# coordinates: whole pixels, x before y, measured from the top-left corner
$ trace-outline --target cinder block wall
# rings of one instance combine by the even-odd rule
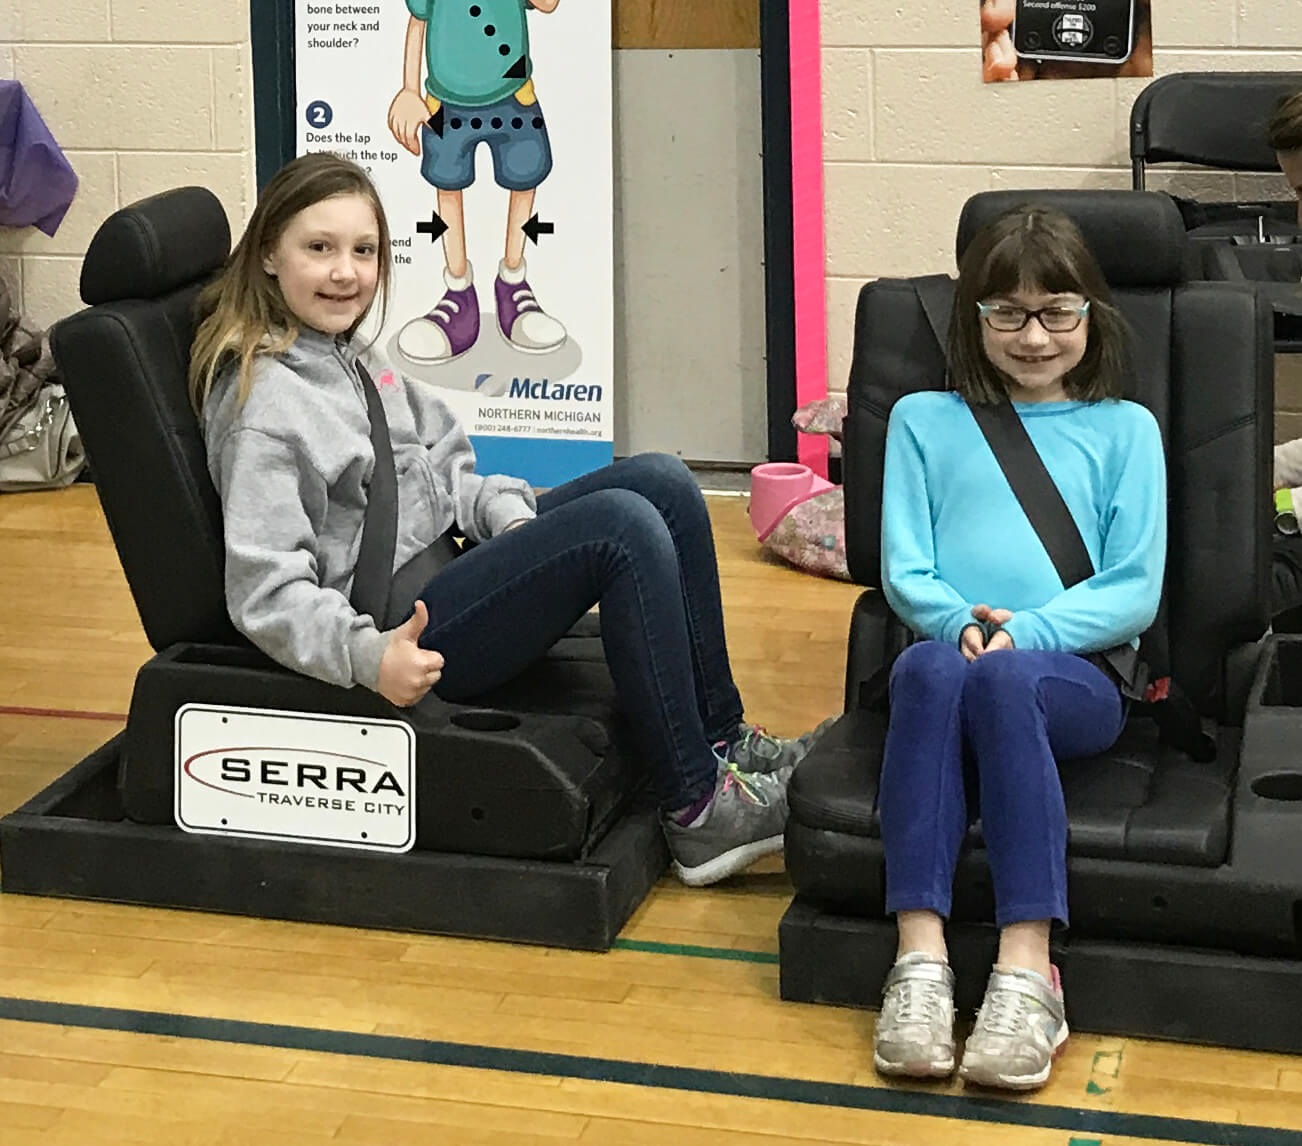
[[[820,0],[823,44],[829,375],[831,388],[843,389],[849,370],[854,302],[862,282],[870,278],[954,271],[953,235],[960,207],[969,195],[985,189],[1056,187],[1129,187],[1128,120],[1130,106],[1148,79],[1101,79],[982,85],[977,4],[972,0],[911,0],[907,3]],[[1194,70],[1299,70],[1302,66],[1302,3],[1289,0],[1152,0],[1155,75]],[[1283,178],[1179,172],[1152,176],[1149,186],[1209,198],[1286,197]],[[1302,395],[1281,389],[1281,412],[1291,400],[1302,414]]]
[[[854,296],[866,278],[952,270],[952,234],[961,202],[976,190],[999,187],[1128,187],[1127,116],[1144,79],[1039,82],[1023,85],[981,85],[975,4],[930,0],[891,5],[852,0],[820,0],[823,26],[829,378],[835,389],[848,374]],[[204,183],[218,192],[238,233],[249,211],[254,188],[248,3],[240,0],[0,0],[0,76],[22,80],[82,179],[78,198],[56,237],[0,228],[0,266],[31,320],[44,325],[76,308],[80,258],[96,226],[113,208],[187,180]],[[1302,45],[1302,4],[1272,0],[1153,0],[1156,74],[1195,69],[1297,69]],[[1284,193],[1281,179],[1176,172],[1155,177],[1152,185],[1216,197]]]
[[[254,192],[249,0],[0,0],[0,77],[20,79],[80,177],[79,194],[58,233],[51,239],[32,228],[18,231],[0,226],[0,271],[16,289],[26,317],[43,327],[80,306],[77,288],[82,256],[98,224],[116,208],[168,187],[191,182],[210,186],[222,199],[237,235],[244,225]]]

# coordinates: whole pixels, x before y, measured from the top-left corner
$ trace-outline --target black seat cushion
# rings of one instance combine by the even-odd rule
[[[1228,846],[1228,818],[1233,783],[1224,762],[1198,763],[1157,742],[1155,726],[1149,720],[1131,720],[1113,748],[1097,756],[1063,763],[1060,768],[1070,827],[1069,853],[1078,856],[1215,867],[1224,861]],[[797,770],[788,789],[792,818],[807,828],[880,839],[876,802],[878,774],[887,721],[884,713],[852,709],[819,743],[816,750]],[[1218,760],[1234,759],[1234,737],[1227,731]],[[968,845],[982,847],[979,820],[969,830]]]
[[[82,270],[81,291],[90,307],[57,323],[51,334],[52,348],[95,475],[100,499],[145,632],[155,651],[180,641],[243,644],[229,619],[224,596],[224,551],[220,503],[208,473],[205,446],[188,394],[187,374],[195,328],[195,302],[205,282],[224,263],[231,237],[224,210],[211,191],[190,187],[164,193],[123,208],[108,218],[91,241]]]

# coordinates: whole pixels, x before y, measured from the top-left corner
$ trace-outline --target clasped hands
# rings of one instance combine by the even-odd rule
[[[972,607],[971,614],[975,621],[965,626],[959,637],[959,650],[968,662],[972,662],[985,653],[1001,649],[1010,649],[1014,647],[1012,640],[1001,626],[1012,618],[1013,613],[1007,609],[991,607],[982,603]]]

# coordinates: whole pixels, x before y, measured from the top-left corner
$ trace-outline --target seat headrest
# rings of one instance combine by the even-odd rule
[[[1188,239],[1183,220],[1173,200],[1163,193],[1122,190],[1006,190],[978,193],[966,201],[959,220],[956,247],[959,261],[978,229],[1014,207],[1032,203],[1054,208],[1070,217],[1081,230],[1106,279],[1112,287],[1153,287],[1177,285],[1185,280]]]
[[[223,264],[230,250],[230,226],[221,203],[210,190],[200,187],[183,187],[164,192],[119,209],[101,225],[89,245],[81,271],[80,294],[87,306],[120,300],[156,298],[213,273]]]

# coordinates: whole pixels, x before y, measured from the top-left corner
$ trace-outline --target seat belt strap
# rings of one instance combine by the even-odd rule
[[[1002,401],[993,405],[969,404],[969,409],[992,451],[1019,504],[1049,556],[1066,589],[1093,576],[1095,569],[1075,521],[1020,418],[1010,402]]]
[[[374,461],[367,497],[362,533],[349,601],[356,612],[371,616],[377,628],[384,629],[386,625],[397,533],[398,509],[397,479],[390,435],[380,396],[368,371],[358,359],[356,366],[366,401]]]

